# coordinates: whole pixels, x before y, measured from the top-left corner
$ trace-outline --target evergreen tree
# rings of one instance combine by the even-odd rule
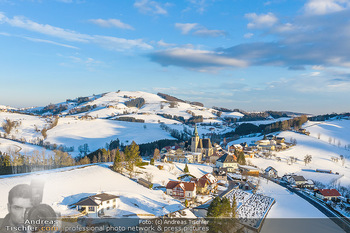
[[[94,155],[92,163],[97,163],[97,159],[96,155]]]
[[[135,161],[140,160],[140,157],[139,146],[133,141],[130,145],[125,148],[124,152],[126,161],[130,161],[137,162]]]
[[[120,173],[121,171],[122,173],[122,160],[119,149],[118,147],[115,155],[115,157],[113,166],[113,170]]]
[[[134,169],[134,165],[139,162],[141,161],[140,153],[139,150],[139,146],[133,141],[130,145],[125,147],[124,153],[125,157],[125,161],[127,162],[128,169],[129,171],[133,171]]]
[[[221,202],[220,197],[216,197],[210,204],[210,206],[208,208],[207,217],[218,217],[221,215],[220,206],[221,208],[220,203]]]
[[[153,157],[155,161],[156,160],[160,159],[160,152],[158,148],[154,149]]]
[[[241,165],[245,165],[246,163],[244,153],[243,151],[239,151],[235,150],[235,155],[237,158],[237,162]]]
[[[186,173],[189,173],[189,169],[187,164],[187,162],[183,171]]]

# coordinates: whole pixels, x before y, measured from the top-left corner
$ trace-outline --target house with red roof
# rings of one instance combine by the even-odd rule
[[[166,193],[176,198],[183,198],[190,199],[196,197],[196,184],[193,182],[173,181],[169,181],[166,186]]]
[[[215,192],[217,189],[217,182],[218,182],[217,178],[213,175],[209,173],[208,173],[199,178],[200,179],[193,178],[190,180],[196,183],[197,187],[197,193],[203,194],[207,194]]]
[[[334,201],[338,199],[342,195],[335,189],[320,189],[316,191],[315,192],[315,196],[323,200],[330,200]]]

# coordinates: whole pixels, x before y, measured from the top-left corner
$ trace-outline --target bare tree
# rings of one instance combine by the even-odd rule
[[[312,156],[310,155],[305,155],[304,159],[305,165],[305,166],[311,162],[312,158]]]
[[[152,183],[154,177],[155,176],[151,173],[146,172],[145,174],[145,178],[147,181]]]

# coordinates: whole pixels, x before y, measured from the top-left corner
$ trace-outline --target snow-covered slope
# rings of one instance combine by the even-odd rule
[[[328,185],[337,182],[341,185],[346,186],[350,185],[350,151],[338,146],[330,144],[319,139],[290,131],[286,131],[279,134],[279,136],[285,137],[288,142],[292,138],[297,140],[297,145],[283,151],[272,153],[281,158],[280,162],[273,157],[271,159],[259,158],[248,159],[255,165],[256,165],[262,169],[272,166],[277,169],[279,177],[287,173],[294,173],[303,175],[307,179],[312,179],[316,181],[319,181]],[[333,173],[339,173],[339,175],[331,174],[326,174],[315,172],[315,169],[329,169],[333,171]],[[287,161],[291,156],[297,158],[297,162],[290,165],[288,165]],[[309,164],[305,165],[304,158],[307,155],[311,155],[312,159]],[[344,166],[340,160],[340,155],[344,155]],[[332,157],[339,158],[338,162],[333,162]]]
[[[108,215],[119,217],[130,214],[151,214],[159,216],[184,208],[180,202],[166,195],[160,190],[150,190],[124,176],[112,171],[105,164],[88,166],[72,167],[62,169],[58,169],[26,175],[9,176],[1,179],[0,186],[0,217],[4,217],[7,213],[7,198],[9,190],[17,184],[30,184],[32,179],[39,179],[45,181],[45,185],[43,203],[48,204],[63,215],[67,215],[76,213],[76,211],[68,208],[68,205],[72,204],[89,195],[93,195],[99,192],[105,192],[120,196],[120,201],[117,209],[108,213]]]
[[[318,138],[323,141],[337,146],[345,148],[346,145],[350,151],[350,120],[333,120],[333,121],[311,122],[312,121],[307,122],[304,126],[305,129],[310,132],[310,136],[315,137],[313,138]]]

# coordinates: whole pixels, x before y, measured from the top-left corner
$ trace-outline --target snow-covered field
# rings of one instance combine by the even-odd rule
[[[159,216],[185,208],[178,200],[166,195],[160,190],[150,190],[122,175],[110,170],[105,164],[75,167],[71,167],[63,169],[59,169],[43,172],[13,176],[7,176],[4,178],[0,178],[0,211],[0,217],[4,217],[7,213],[7,198],[9,190],[15,185],[25,183],[29,185],[32,179],[39,179],[45,181],[45,185],[43,202],[52,206],[54,210],[59,212],[63,215],[68,215],[78,213],[73,209],[69,209],[68,205],[72,204],[80,200],[81,198],[101,192],[105,192],[120,196],[120,201],[117,209],[106,213],[111,216],[121,217],[131,214],[151,214]]]
[[[160,128],[158,124],[150,124],[126,122],[102,119],[86,120],[77,120],[73,118],[61,118],[57,126],[48,131],[46,141],[48,141],[52,144],[55,143],[59,145],[62,144],[68,146],[74,146],[76,153],[79,145],[88,144],[90,151],[93,151],[104,146],[112,140],[116,140],[117,138],[125,145],[127,145],[134,141],[139,144],[151,142],[162,139],[175,139],[165,131]]]
[[[79,213],[75,210],[67,207],[81,199],[81,198],[101,192],[105,192],[120,196],[120,200],[117,210],[111,210],[106,214],[110,216],[123,217],[124,215],[141,214],[152,214],[156,216],[164,215],[184,208],[180,201],[176,200],[169,196],[164,194],[163,190],[151,190],[120,174],[112,171],[107,167],[113,163],[105,163],[107,164],[85,165],[51,170],[27,174],[23,174],[0,176],[0,213],[0,217],[4,217],[7,213],[7,198],[9,190],[15,185],[25,183],[29,185],[32,179],[39,179],[45,181],[44,197],[43,202],[50,205],[57,211],[64,215],[69,215]],[[146,169],[136,168],[136,178],[146,178],[146,174],[152,174],[153,178],[154,187],[166,185],[169,180],[177,180],[178,176],[184,174],[183,171],[185,164],[177,163],[172,164],[168,163],[156,163],[165,167],[160,171],[156,166],[150,165],[144,167]],[[194,164],[187,164],[191,174],[198,178],[207,173],[212,172],[212,167],[206,165]]]
[[[308,202],[294,193],[292,193],[287,189],[273,182],[260,178],[258,193],[274,198],[276,202],[271,208],[266,217],[267,218],[264,223],[261,230],[262,233],[279,232],[286,232],[290,233],[295,232],[344,232],[344,231],[317,209]]]
[[[327,143],[331,142],[331,144],[344,148],[346,145],[350,151],[350,120],[334,120],[332,121],[312,122],[308,122],[303,126],[306,130],[310,132],[310,136],[317,138]]]
[[[301,134],[288,131],[286,131],[279,134],[279,136],[285,137],[288,142],[292,138],[297,139],[297,145],[283,151],[277,152],[271,152],[282,159],[279,163],[273,156],[271,159],[261,158],[256,158],[248,159],[251,163],[263,169],[267,168],[268,166],[272,166],[278,171],[278,175],[282,176],[287,173],[294,173],[302,175],[307,179],[319,181],[328,185],[332,183],[336,180],[341,185],[346,187],[350,185],[350,151],[346,150],[342,147],[330,144],[319,139]],[[325,169],[332,170],[333,173],[339,173],[339,175],[331,174],[327,174],[315,172],[316,169]],[[291,156],[297,158],[297,162],[290,165],[288,165],[287,161]],[[311,155],[312,159],[309,164],[305,165],[304,158],[307,155]],[[343,155],[345,159],[343,165],[339,155]],[[339,158],[338,162],[333,162],[332,157]]]
[[[30,155],[33,151],[38,151],[40,154],[43,150],[47,154],[52,152],[49,150],[45,150],[45,148],[38,146],[29,144],[25,144],[7,139],[1,138],[0,139],[0,151],[7,153],[11,151],[15,152],[19,152],[22,154],[26,155]]]

